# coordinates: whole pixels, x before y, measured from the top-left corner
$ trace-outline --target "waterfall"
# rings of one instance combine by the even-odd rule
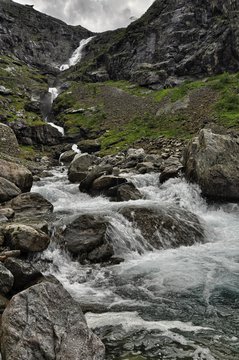
[[[64,71],[68,69],[73,66],[74,66],[81,61],[83,55],[83,51],[85,47],[94,37],[89,37],[89,38],[81,40],[79,45],[77,49],[75,50],[70,58],[66,64],[62,64],[60,67],[60,71]]]

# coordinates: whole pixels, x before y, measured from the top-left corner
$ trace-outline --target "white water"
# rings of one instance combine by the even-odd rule
[[[54,274],[64,285],[74,298],[84,304],[91,304],[95,306],[102,306],[109,311],[120,311],[119,317],[122,324],[132,323],[143,328],[158,328],[162,330],[162,326],[166,326],[168,330],[177,327],[187,326],[196,312],[191,313],[191,308],[202,303],[205,308],[204,312],[210,315],[220,313],[219,319],[225,317],[225,324],[233,311],[228,304],[227,309],[220,305],[221,290],[238,295],[239,271],[239,204],[231,204],[210,206],[202,199],[199,188],[180,179],[172,179],[159,187],[158,174],[132,175],[127,175],[145,196],[144,200],[131,201],[127,203],[111,203],[108,199],[101,197],[92,198],[85,194],[80,193],[77,185],[69,184],[64,174],[56,170],[54,179],[46,179],[34,186],[33,190],[41,193],[55,205],[55,211],[59,213],[58,222],[62,227],[66,223],[80,214],[89,213],[99,213],[106,214],[112,225],[110,230],[113,243],[117,256],[123,257],[125,261],[119,265],[104,267],[87,265],[83,266],[71,259],[69,255],[53,245],[42,255],[46,259],[52,261],[49,272]],[[174,205],[192,212],[198,216],[204,226],[207,236],[207,242],[189,247],[150,251],[139,231],[135,228],[117,212],[118,208],[132,204],[156,208],[166,204]],[[104,315],[89,315],[88,318],[92,327],[102,326],[102,318],[104,324],[112,325],[112,319],[116,319],[117,315],[112,316],[107,313]],[[195,348],[195,356],[191,359],[214,359],[208,350]],[[175,313],[175,318],[164,324],[161,318],[167,311]],[[190,310],[175,310],[174,299],[178,299],[178,309],[185,300]],[[175,324],[179,315],[183,317],[183,322]],[[161,307],[166,302],[168,310],[162,312]],[[149,320],[141,319],[143,313]],[[219,301],[219,305],[215,305],[215,299]],[[207,327],[203,322],[200,326]],[[140,318],[136,311],[141,313]],[[212,330],[217,332],[217,327]]]
[[[81,61],[83,55],[83,51],[85,47],[93,38],[94,37],[89,37],[89,38],[81,40],[79,45],[77,49],[75,50],[70,58],[66,64],[62,64],[60,67],[60,71],[64,71],[68,69],[73,66],[74,66]]]

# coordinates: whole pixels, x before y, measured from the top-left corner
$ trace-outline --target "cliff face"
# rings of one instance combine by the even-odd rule
[[[0,54],[9,55],[14,55],[27,63],[41,67],[48,66],[54,66],[63,62],[68,59],[73,50],[79,45],[79,41],[90,36],[91,32],[80,26],[75,27],[70,26],[59,20],[34,10],[31,6],[27,6],[21,5],[10,0],[0,0]]]
[[[113,43],[108,51],[100,54],[97,59],[97,66],[105,68],[111,79],[129,79],[145,85],[159,84],[164,85],[172,85],[182,77],[192,77],[212,75],[225,71],[239,71],[239,0],[156,0],[146,13],[138,20],[131,24],[117,41]],[[100,43],[104,42],[102,34],[102,40],[95,38],[90,45],[93,49],[95,42],[100,48]]]

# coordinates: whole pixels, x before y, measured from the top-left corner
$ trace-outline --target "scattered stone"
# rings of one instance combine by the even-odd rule
[[[130,148],[127,152],[127,155],[128,159],[137,160],[139,161],[140,159],[142,162],[145,156],[145,150],[143,148],[137,149]]]
[[[78,303],[69,295],[62,285],[48,282],[43,282],[29,288],[13,297],[2,315],[2,326],[1,349],[3,360],[19,360],[42,359],[100,360],[104,360],[104,346],[100,340],[91,332],[87,326],[85,318]]]
[[[188,180],[198,183],[202,190],[202,194],[207,197],[218,200],[239,201],[239,138],[235,138],[229,135],[222,135],[214,133],[210,130],[204,129],[200,131],[199,136],[193,139],[186,148],[183,157],[183,164],[185,167],[185,175]]]
[[[22,192],[26,192],[31,190],[33,179],[31,172],[25,167],[21,165],[11,162],[10,162],[0,159],[0,162],[1,176],[16,185]]]
[[[8,180],[4,178],[0,177],[0,203],[8,201],[15,197],[21,193],[21,190],[14,184]]]

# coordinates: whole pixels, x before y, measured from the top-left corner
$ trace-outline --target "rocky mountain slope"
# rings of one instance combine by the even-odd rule
[[[156,0],[146,13],[138,20],[133,23],[125,30],[100,35],[95,38],[89,46],[90,53],[86,59],[87,63],[91,62],[91,75],[95,80],[95,69],[112,79],[128,79],[143,85],[150,85],[155,87],[164,86],[171,86],[177,84],[181,78],[201,77],[220,73],[226,71],[234,71],[239,70],[239,2],[235,0],[205,0],[181,0],[174,1]]]
[[[14,2],[10,0],[0,0],[0,53],[7,55],[14,55],[19,59],[29,64],[33,64],[42,67],[46,66],[53,67],[62,63],[67,60],[74,49],[78,46],[81,39],[89,37],[92,33],[80,26],[70,26],[59,20],[34,10],[31,6],[25,6]]]

